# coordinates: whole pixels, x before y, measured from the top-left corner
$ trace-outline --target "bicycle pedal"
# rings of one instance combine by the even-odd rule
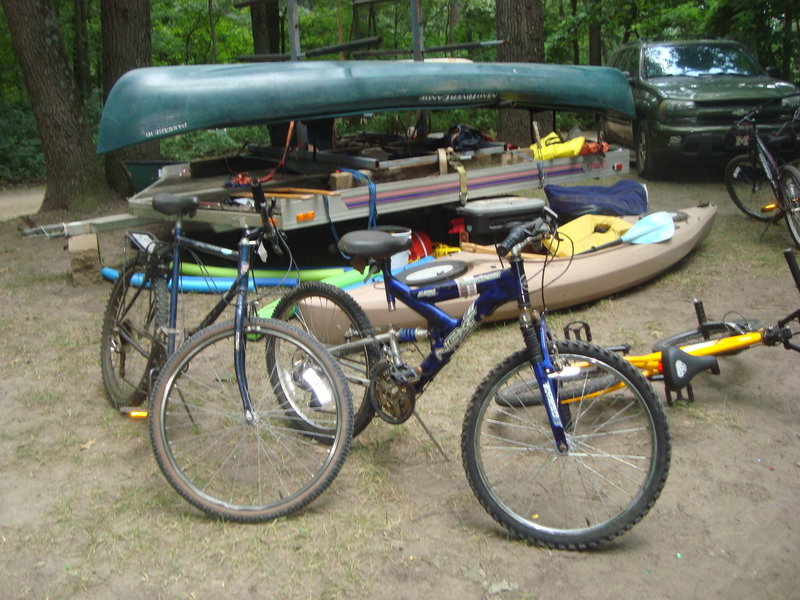
[[[402,365],[400,366],[394,366],[390,368],[390,376],[395,383],[402,385],[414,384],[419,378],[417,371],[406,365]]]
[[[582,341],[584,340],[583,336],[585,335],[585,341],[590,342],[592,341],[592,336],[590,326],[586,321],[573,321],[566,324],[563,329],[564,338],[567,340],[571,340],[574,334],[576,341]]]
[[[612,352],[624,355],[630,354],[630,344],[619,344],[621,345],[609,346],[605,348]]]
[[[120,414],[129,418],[134,419],[146,419],[149,413],[147,409],[135,406],[123,406],[119,408]]]

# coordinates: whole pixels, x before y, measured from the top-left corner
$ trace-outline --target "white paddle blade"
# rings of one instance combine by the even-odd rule
[[[624,234],[621,237],[622,242],[636,244],[643,244],[656,243],[669,240],[673,237],[675,230],[674,222],[671,214],[665,211],[661,211],[650,214],[644,217],[634,225]]]

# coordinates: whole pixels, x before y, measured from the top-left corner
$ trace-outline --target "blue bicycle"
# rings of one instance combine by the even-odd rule
[[[363,431],[375,414],[396,425],[417,414],[415,408],[419,396],[483,320],[502,304],[516,299],[524,348],[505,358],[484,377],[467,405],[461,436],[462,461],[473,492],[490,515],[513,534],[538,545],[562,549],[586,550],[626,532],[649,511],[665,485],[670,462],[670,435],[664,411],[650,383],[625,360],[607,350],[585,342],[553,340],[543,315],[532,308],[521,252],[527,244],[555,234],[555,214],[547,209],[541,218],[514,228],[497,250],[501,258],[508,256],[509,267],[483,274],[412,288],[391,275],[390,256],[408,248],[409,241],[377,230],[357,231],[344,235],[338,245],[360,271],[367,265],[382,272],[389,311],[400,301],[425,318],[428,327],[374,332],[366,314],[346,292],[323,283],[306,283],[283,296],[272,316],[291,321],[321,340],[343,368],[357,402],[355,432]],[[402,343],[428,339],[431,349],[417,367],[404,361]],[[453,318],[435,304],[464,295],[478,296],[460,318]]]

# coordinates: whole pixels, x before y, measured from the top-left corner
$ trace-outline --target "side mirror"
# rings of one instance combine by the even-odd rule
[[[782,79],[781,73],[779,69],[777,67],[771,66],[765,68],[766,73],[769,77],[777,79]]]

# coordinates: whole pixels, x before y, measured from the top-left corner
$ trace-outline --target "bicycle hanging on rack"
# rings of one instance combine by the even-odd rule
[[[375,413],[389,423],[400,424],[415,415],[417,399],[478,325],[500,305],[516,299],[524,348],[498,363],[480,383],[466,408],[461,437],[462,460],[471,488],[488,513],[513,534],[532,543],[560,549],[588,549],[612,539],[637,523],[655,503],[666,481],[670,460],[670,437],[665,414],[649,382],[634,367],[613,353],[586,342],[552,340],[543,314],[532,309],[521,251],[527,243],[554,234],[556,215],[546,208],[544,217],[514,228],[497,250],[500,258],[508,256],[509,266],[501,270],[412,289],[391,275],[390,256],[408,248],[410,241],[375,230],[344,234],[338,245],[360,271],[372,260],[382,273],[390,311],[398,300],[424,317],[429,327],[374,333],[363,310],[342,290],[320,283],[305,283],[283,297],[272,315],[294,322],[322,340],[342,366],[353,390],[357,388],[356,431],[363,429]],[[428,339],[431,350],[418,366],[407,365],[400,350],[401,343]],[[460,319],[453,319],[435,304],[466,294],[478,296]]]
[[[182,233],[182,218],[197,206],[198,198],[157,195],[153,203],[157,210],[177,217],[172,244],[162,244],[149,234],[131,232],[127,235],[139,252],[126,266],[113,289],[103,328],[102,351],[103,371],[111,402],[118,407],[122,401],[141,403],[150,389],[149,423],[151,442],[159,468],[173,488],[191,504],[218,518],[246,522],[261,521],[287,515],[304,507],[329,486],[345,461],[352,436],[352,398],[338,363],[317,340],[292,325],[277,320],[255,318],[256,305],[248,300],[250,263],[254,249],[277,242],[261,187],[253,186],[255,206],[262,218],[262,226],[244,230],[236,251],[186,238]],[[196,328],[195,333],[175,350],[180,258],[184,246],[236,260],[239,271],[232,285]],[[234,319],[213,324],[231,302],[235,305]],[[298,424],[317,423],[317,433],[312,434]],[[155,371],[159,375],[151,391],[149,382]],[[132,374],[127,367],[135,356],[137,364]]]

